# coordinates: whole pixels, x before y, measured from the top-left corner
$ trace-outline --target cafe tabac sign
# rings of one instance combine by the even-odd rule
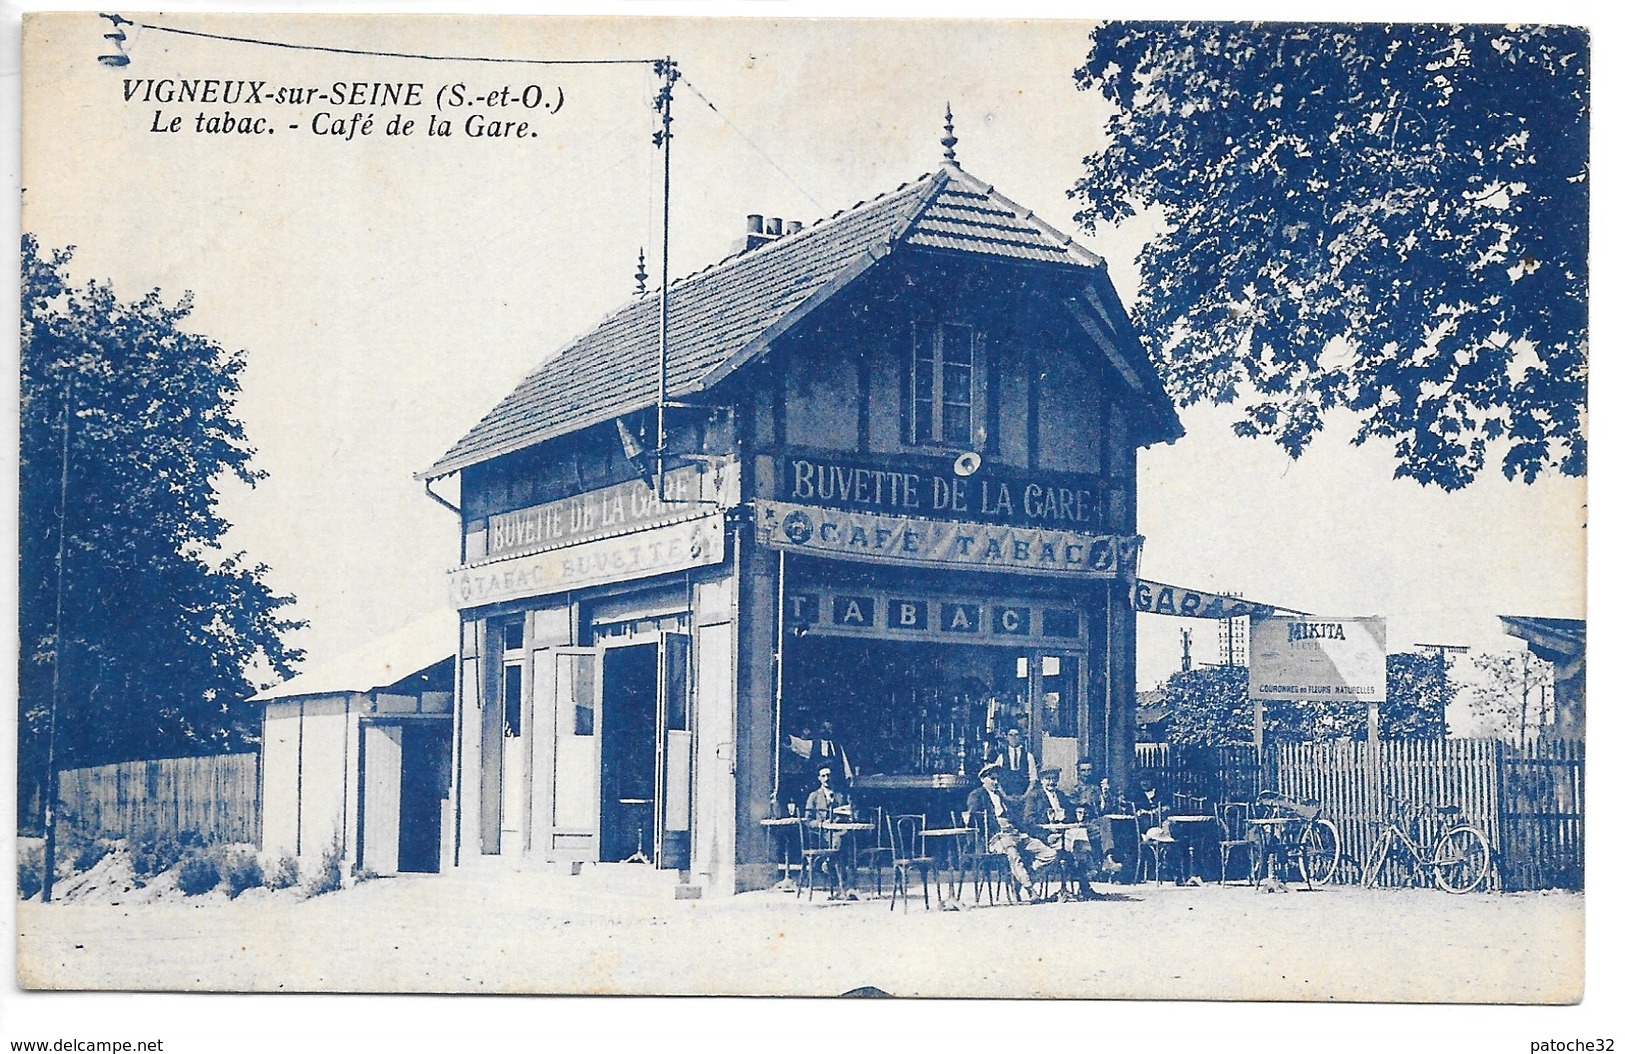
[[[485,561],[453,570],[448,581],[452,606],[461,609],[692,569],[721,562],[724,555],[723,516],[712,512],[674,523],[527,554]]]
[[[777,497],[787,502],[872,514],[925,517],[1023,527],[1087,532],[1100,529],[1103,487],[1098,477],[1063,473],[1023,473],[989,466],[962,475],[948,458],[892,463],[873,463],[838,457],[787,455],[781,459]]]
[[[1097,535],[1074,532],[861,513],[780,502],[756,502],[757,541],[771,548],[850,560],[957,570],[986,570],[1090,578],[1133,576],[1137,567],[1142,538],[1135,536]]]

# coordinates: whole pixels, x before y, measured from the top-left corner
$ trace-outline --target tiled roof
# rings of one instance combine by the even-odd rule
[[[669,293],[667,396],[676,398],[709,388],[755,355],[791,325],[899,245],[1096,269],[1102,260],[951,163],[893,191],[673,283]],[[420,478],[433,478],[656,403],[657,392],[659,297],[646,294],[616,310],[533,371]],[[1139,387],[1161,392],[1147,361]],[[1146,356],[1136,348],[1136,363]]]

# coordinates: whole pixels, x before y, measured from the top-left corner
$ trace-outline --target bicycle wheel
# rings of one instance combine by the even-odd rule
[[[1361,883],[1364,888],[1373,888],[1378,881],[1392,846],[1393,834],[1391,828],[1383,831],[1373,846],[1363,865]]]
[[[1324,818],[1305,824],[1300,834],[1297,851],[1299,869],[1305,885],[1312,889],[1325,884],[1330,881],[1335,872],[1341,850],[1341,839],[1336,827]]]
[[[1451,893],[1460,894],[1478,889],[1487,879],[1490,866],[1490,853],[1487,837],[1474,827],[1464,825],[1452,829],[1441,838],[1434,848],[1430,862],[1437,887]]]

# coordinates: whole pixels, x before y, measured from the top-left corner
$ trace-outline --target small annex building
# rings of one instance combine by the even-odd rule
[[[726,893],[769,885],[780,850],[764,821],[807,794],[807,743],[840,740],[840,780],[860,803],[937,815],[962,807],[979,765],[1011,733],[1070,784],[1079,761],[1120,782],[1134,767],[1137,450],[1182,435],[1176,413],[1110,282],[1103,260],[956,164],[951,134],[939,169],[808,226],[751,216],[739,252],[670,286],[665,412],[660,414],[659,295],[638,295],[546,360],[422,474],[427,485],[458,476],[462,560],[447,581],[458,616],[451,864],[501,860],[515,866],[649,858],[701,887]],[[655,480],[650,462],[664,416],[664,472]]]
[[[260,766],[262,825],[261,850],[274,856],[294,855],[305,872],[336,846],[352,869],[384,875],[405,871],[436,872],[449,854],[453,665],[457,620],[450,612],[423,619],[340,657],[315,666],[250,699],[263,705]]]
[[[1546,734],[1558,737],[1583,737],[1585,729],[1585,660],[1586,620],[1514,615],[1500,615],[1504,633],[1525,641],[1530,652],[1553,665],[1553,720]]]

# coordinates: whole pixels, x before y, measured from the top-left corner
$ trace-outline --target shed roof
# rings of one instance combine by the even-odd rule
[[[1505,632],[1526,641],[1537,655],[1549,661],[1583,656],[1585,650],[1586,620],[1531,616],[1499,615]]]
[[[458,642],[459,622],[457,613],[449,609],[419,620],[343,655],[316,665],[252,697],[249,702],[268,702],[289,698],[370,692],[393,685],[407,677],[426,670],[453,657]]]
[[[1079,284],[1109,357],[1133,389],[1148,399],[1159,422],[1159,439],[1181,435],[1176,414],[1104,273],[1104,260],[949,161],[942,168],[834,216],[672,283],[669,293],[667,384],[671,398],[707,389],[752,359],[794,323],[900,245],[1072,268],[1098,281]],[[655,404],[660,298],[645,294],[617,309],[539,366],[419,478],[437,478],[551,438]]]

